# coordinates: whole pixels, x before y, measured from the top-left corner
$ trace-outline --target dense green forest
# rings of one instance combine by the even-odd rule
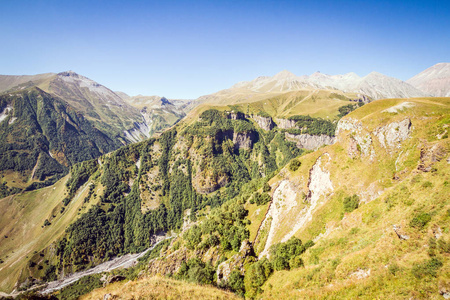
[[[314,118],[309,116],[298,115],[292,116],[287,119],[294,120],[297,128],[287,129],[286,131],[292,134],[302,134],[319,135],[323,135],[334,136],[337,124],[337,121],[332,121],[319,118]]]
[[[48,94],[37,88],[31,88],[22,91],[0,95],[1,110],[4,110],[6,106],[10,107],[7,117],[0,124],[0,171],[13,171],[21,174],[25,184],[29,181],[35,181],[28,185],[27,190],[35,189],[52,184],[68,172],[71,165],[79,162],[96,158],[121,146],[122,144],[98,130],[80,114],[75,111],[62,101]],[[16,191],[11,189],[9,193]]]

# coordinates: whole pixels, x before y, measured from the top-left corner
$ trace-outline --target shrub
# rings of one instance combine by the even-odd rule
[[[273,259],[272,263],[273,262],[274,269],[279,271],[280,270],[289,270],[290,268],[289,260],[287,256],[277,256]]]
[[[394,263],[394,264],[389,265],[388,270],[391,274],[395,276],[400,270],[400,269],[398,265]]]
[[[301,166],[301,162],[297,159],[293,159],[289,165],[289,170],[294,172]]]
[[[439,251],[442,253],[450,253],[450,242],[447,242],[443,239],[439,239],[437,242]]]
[[[245,289],[245,293],[246,297],[253,298],[259,293],[261,292],[261,288],[260,288],[273,272],[273,267],[267,258],[263,258],[263,259],[251,265],[247,271],[244,279]]]
[[[428,181],[424,182],[422,185],[422,187],[427,188],[429,188],[433,186],[432,182]]]
[[[412,274],[418,279],[420,279],[427,276],[436,277],[437,275],[437,270],[441,268],[444,264],[438,259],[433,257],[429,260],[422,263],[414,266],[412,270]]]
[[[240,296],[243,297],[245,293],[244,276],[242,276],[239,270],[233,270],[230,274],[227,285],[233,291]]]
[[[267,193],[263,193],[261,194],[257,192],[255,192],[252,199],[253,199],[254,203],[256,203],[259,207],[259,205],[263,205],[271,201],[273,199]]]
[[[296,257],[292,257],[289,261],[289,265],[291,269],[302,267],[304,266],[304,263],[301,257],[299,256],[294,256]]]
[[[351,212],[359,207],[359,202],[360,200],[358,195],[354,194],[353,196],[347,197],[345,198],[343,203],[344,205],[344,212]]]
[[[271,190],[271,189],[270,185],[266,182],[263,187],[263,192],[270,192]]]
[[[213,267],[209,264],[204,264],[201,260],[197,258],[193,258],[186,262],[182,262],[178,276],[181,279],[183,279],[201,284],[210,284],[212,283],[215,271]]]
[[[421,230],[426,226],[431,219],[431,218],[430,214],[426,213],[423,213],[413,218],[410,223],[410,226],[415,228]]]

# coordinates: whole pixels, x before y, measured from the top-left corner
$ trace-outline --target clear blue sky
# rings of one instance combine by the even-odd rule
[[[239,81],[252,79],[262,75],[272,75],[286,68],[297,75],[310,74],[317,71],[329,74],[356,73],[361,76],[376,71],[405,80],[438,62],[450,62],[450,1],[362,1],[163,1],[102,1],[0,0],[0,74],[32,74],[73,70],[115,90],[120,90],[130,94],[158,95],[170,98],[194,98],[226,88]]]

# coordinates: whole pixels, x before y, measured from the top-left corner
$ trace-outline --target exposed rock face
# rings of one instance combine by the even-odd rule
[[[309,150],[315,150],[324,145],[330,145],[335,143],[336,139],[335,137],[331,137],[327,135],[315,135],[303,134],[297,135],[286,132],[285,135],[286,139],[293,142],[296,142],[298,148],[301,148]]]
[[[257,137],[254,131],[247,131],[245,132],[237,132],[239,133],[234,132],[233,135],[233,141],[235,149],[247,149],[247,150],[252,148],[253,144]]]
[[[374,133],[377,137],[381,145],[388,150],[395,150],[401,148],[401,143],[409,137],[411,133],[412,127],[411,120],[408,118],[404,120],[399,122],[393,122],[385,126],[380,127],[375,130]]]
[[[272,202],[261,227],[269,226],[269,230],[267,238],[264,249],[259,255],[259,258],[261,258],[268,255],[270,247],[273,243],[273,239],[278,228],[282,222],[283,216],[297,205],[296,199],[297,195],[296,190],[288,180],[283,180],[280,184],[274,191],[273,198]]]
[[[150,128],[149,128],[147,123],[143,122],[140,123],[136,122],[133,125],[134,127],[128,130],[124,131],[125,136],[128,140],[133,142],[137,142],[141,141],[150,137]]]
[[[226,112],[226,115],[228,119],[235,120],[245,120],[246,118],[245,119],[245,114],[241,112],[237,112],[231,111],[233,112]]]
[[[275,124],[272,119],[271,117],[264,117],[256,115],[252,115],[252,119],[264,130],[269,131],[274,128]]]
[[[292,236],[309,222],[312,220],[312,215],[317,206],[318,206],[320,197],[334,191],[333,185],[330,178],[330,172],[326,170],[326,164],[328,164],[330,157],[328,153],[324,153],[323,155],[319,157],[314,165],[310,171],[310,174],[308,186],[309,191],[306,199],[310,202],[310,206],[305,207],[302,211],[296,222],[289,233],[282,238],[281,242],[285,242],[289,240]]]
[[[371,270],[371,269],[366,270],[359,268],[354,272],[350,274],[351,279],[352,277],[356,279],[362,279],[370,276]]]
[[[330,179],[330,173],[323,169],[322,162],[323,157],[329,159],[329,155],[326,153],[319,157],[313,167],[310,171],[310,175],[308,187],[309,189],[308,199],[311,203],[311,206],[315,205],[320,197],[321,196],[330,191],[333,191],[333,187],[332,183]]]
[[[373,148],[372,142],[372,138],[369,132],[367,132],[360,121],[352,118],[346,118],[339,121],[337,126],[336,133],[337,140],[342,142],[344,139],[349,138],[348,156],[355,157],[358,152],[364,157],[370,156],[371,162],[375,156],[375,152]]]
[[[217,278],[217,285],[219,286],[227,282],[232,271],[236,269],[240,271],[243,276],[245,271],[243,267],[247,257],[254,255],[252,244],[248,240],[244,240],[241,245],[240,250],[238,254],[236,254],[226,261],[222,262],[218,267],[216,272]]]
[[[424,172],[428,172],[432,170],[432,168],[433,164],[444,159],[447,154],[447,151],[442,145],[438,144],[434,144],[436,145],[426,146],[421,149],[420,157],[420,161],[418,167],[418,169]]]
[[[308,187],[308,194],[307,198],[310,204],[304,208],[295,216],[296,220],[289,232],[282,237],[281,242],[286,242],[299,230],[312,220],[312,216],[319,203],[319,198],[334,190],[330,177],[330,173],[325,169],[329,161],[329,155],[326,153],[319,157],[310,171]],[[263,251],[259,254],[259,258],[269,255],[269,248],[273,245],[275,236],[285,217],[289,215],[295,208],[298,204],[297,200],[298,196],[297,191],[300,191],[288,180],[283,180],[277,188],[275,189],[270,207],[259,231],[268,229],[268,235],[264,245]]]
[[[276,119],[277,126],[282,129],[286,129],[297,128],[295,120],[283,119]]]
[[[408,235],[402,234],[398,231],[401,229],[400,225],[395,225],[394,223],[393,228],[394,232],[395,232],[399,239],[404,240],[408,240],[410,237]]]
[[[149,261],[148,268],[148,273],[150,276],[155,275],[163,275],[163,276],[176,273],[178,272],[182,262],[190,259],[191,257],[187,249],[186,248],[182,248],[170,254],[162,259],[153,259]]]
[[[178,272],[181,266],[182,262],[185,262],[192,258],[199,258],[204,262],[208,262],[212,265],[216,265],[222,256],[216,246],[206,251],[202,250],[189,251],[187,248],[183,247],[170,254],[166,255],[161,255],[161,258],[153,259],[149,261],[147,274],[151,276],[158,275],[162,275],[162,276],[174,274]]]

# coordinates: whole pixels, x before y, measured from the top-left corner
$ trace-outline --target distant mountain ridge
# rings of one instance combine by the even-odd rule
[[[406,82],[419,89],[426,93],[436,97],[450,97],[450,63],[439,63],[408,79]]]
[[[246,81],[240,82],[231,87],[230,90],[237,89],[243,89],[255,92],[283,92],[310,89],[339,90],[345,92],[350,92],[364,94],[374,99],[418,97],[427,96],[427,94],[405,82],[395,78],[387,76],[377,72],[373,72],[364,77],[360,77],[354,73],[349,73],[342,75],[329,75],[316,72],[309,76],[307,75],[298,76],[286,70],[285,70],[271,77],[265,76],[257,78],[251,81]]]

